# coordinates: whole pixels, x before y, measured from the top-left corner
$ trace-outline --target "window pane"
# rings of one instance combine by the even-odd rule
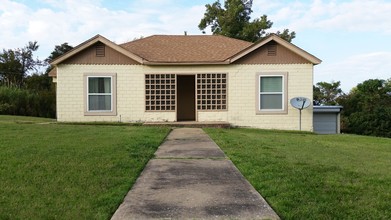
[[[261,109],[282,109],[282,98],[283,98],[282,94],[262,94],[260,95],[261,103]]]
[[[105,110],[110,111],[111,109],[111,95],[89,95],[89,111],[100,110]]]
[[[260,93],[261,92],[282,92],[282,76],[271,76],[266,77],[262,76],[261,79]]]
[[[111,78],[107,77],[90,77],[88,78],[89,82],[89,93],[111,93]]]

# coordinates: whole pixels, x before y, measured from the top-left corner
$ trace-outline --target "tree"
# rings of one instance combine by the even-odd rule
[[[380,136],[391,137],[391,79],[387,80],[375,79],[369,79],[360,84],[348,94],[340,97],[339,101],[344,108],[342,113],[343,131],[358,134]]]
[[[18,59],[16,54],[15,51],[11,50],[4,50],[3,48],[3,52],[0,55],[0,85],[4,85],[5,86],[10,87],[17,84],[22,81],[20,71],[22,66]]]
[[[56,45],[54,49],[49,56],[49,57],[44,60],[48,63],[50,62],[56,58],[63,55],[64,54],[69,51],[73,49],[73,46],[70,45],[66,42],[60,45]]]
[[[14,50],[7,50],[3,49],[3,51],[0,55],[0,80],[1,84],[10,87],[16,87],[20,88],[23,86],[25,77],[32,71],[37,71],[37,68],[42,65],[41,61],[33,58],[33,52],[37,51],[39,47],[36,41],[32,42],[29,42],[26,46],[22,48],[18,48]]]
[[[45,59],[45,62],[48,64],[52,61],[58,57],[62,56],[64,54],[73,49],[73,46],[70,45],[66,42],[60,45],[56,45],[54,49],[51,53],[48,58]],[[46,70],[46,74],[48,74],[53,68],[50,64]]]
[[[0,114],[8,114],[32,116],[45,117],[55,117],[56,105],[55,87],[53,85],[52,80],[48,75],[52,67],[48,66],[44,74],[35,73],[31,74],[32,70],[36,70],[43,62],[33,58],[33,52],[37,50],[38,46],[36,42],[30,42],[27,46],[21,49],[9,50],[4,50],[0,55]],[[55,49],[45,61],[46,64],[56,58],[74,48],[66,43],[63,44],[55,46]]]
[[[323,82],[318,82],[315,87],[314,85],[313,88],[313,95],[314,105],[338,105],[338,98],[344,94],[341,88],[340,87],[340,81],[334,82],[333,80],[331,83]]]
[[[25,82],[25,86],[28,90],[33,91],[40,91],[51,90],[52,88],[52,81],[51,77],[48,76],[48,74],[53,68],[50,64],[46,69],[45,73],[43,74],[34,74],[27,76],[26,77]],[[56,45],[54,49],[51,53],[48,58],[45,59],[45,63],[47,64],[56,58],[60,56],[73,49],[72,45],[71,47],[68,43],[64,43],[60,45]]]
[[[252,0],[225,0],[224,9],[218,0],[212,4],[206,4],[206,11],[198,26],[200,30],[204,30],[210,25],[212,33],[252,42],[254,42],[259,40],[270,34],[265,31],[271,28],[273,24],[270,20],[268,20],[266,15],[264,15],[251,21],[250,15],[252,12]],[[295,36],[295,32],[289,32],[289,29],[285,29],[281,32],[277,31],[277,35],[290,42]]]

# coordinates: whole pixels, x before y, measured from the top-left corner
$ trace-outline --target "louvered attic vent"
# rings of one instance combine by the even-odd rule
[[[100,43],[96,44],[95,48],[96,50],[96,57],[105,57],[105,45],[103,43]]]
[[[268,52],[267,53],[268,56],[276,56],[277,54],[277,44],[269,44],[267,48]]]

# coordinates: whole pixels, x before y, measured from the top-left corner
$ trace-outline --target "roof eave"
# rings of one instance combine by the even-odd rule
[[[229,60],[221,61],[217,61],[209,62],[205,61],[193,62],[170,62],[152,61],[148,61],[144,60],[143,64],[146,65],[156,66],[161,65],[181,65],[185,66],[196,65],[225,65],[230,64]]]
[[[57,76],[57,68],[55,65],[50,72],[48,74],[49,78],[50,77],[56,78]]]

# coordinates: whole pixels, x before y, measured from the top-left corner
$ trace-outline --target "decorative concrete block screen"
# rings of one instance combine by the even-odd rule
[[[197,110],[227,110],[227,74],[222,73],[220,74],[197,74]]]
[[[145,111],[175,111],[176,89],[176,74],[145,74]],[[227,110],[227,74],[221,73],[216,73],[214,74],[197,74],[197,87],[196,91],[197,97],[197,110]]]
[[[146,100],[145,101],[146,111],[175,111],[175,91],[176,79],[175,74],[145,74],[145,96]]]

